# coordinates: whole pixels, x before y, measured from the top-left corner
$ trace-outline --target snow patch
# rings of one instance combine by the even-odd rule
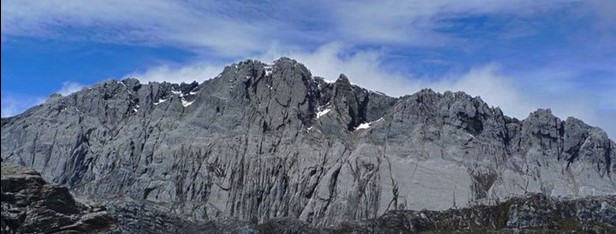
[[[198,91],[193,91],[189,92],[189,95],[195,95],[199,93]]]
[[[265,72],[266,72],[265,76],[269,76],[271,75],[273,70],[273,66],[271,65],[265,65],[264,68],[265,68]]]
[[[317,117],[316,117],[317,119],[325,115],[332,110],[329,108],[326,109],[322,110],[317,113]]]
[[[181,101],[183,106],[185,107],[189,106],[194,103],[194,100],[189,102],[182,98],[182,99]]]
[[[371,127],[371,125],[379,122],[383,120],[383,118],[381,118],[377,120],[371,122],[363,123],[356,127],[355,130],[363,129],[367,129],[367,128]]]
[[[357,130],[362,129],[366,129],[370,127],[370,123],[363,123],[359,125],[356,129]]]
[[[154,105],[157,105],[166,101],[168,100],[164,99],[159,99],[158,101],[154,102]]]
[[[179,91],[171,90],[171,93],[175,95],[181,94],[181,91]]]

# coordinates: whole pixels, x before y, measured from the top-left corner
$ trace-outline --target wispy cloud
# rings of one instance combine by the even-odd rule
[[[8,92],[3,91],[1,99],[1,117],[9,117],[17,115],[22,113],[26,110],[34,106],[44,103],[48,99],[44,96],[40,96],[36,94],[24,94],[7,91]],[[79,83],[75,82],[68,81],[63,83],[61,88],[55,92],[64,96],[69,95],[82,89],[86,86]]]
[[[3,92],[0,100],[1,102],[1,115],[4,119],[4,117],[10,117],[21,113],[27,109],[40,104],[46,100],[44,98],[33,96],[23,95],[12,93],[7,93]]]
[[[142,72],[134,72],[125,76],[127,78],[131,77],[139,79],[142,82],[161,82],[165,81],[175,83],[190,83],[194,81],[201,82],[205,80],[213,78],[223,70],[224,65],[220,65],[207,63],[198,63],[179,67],[174,67],[167,65],[156,66]]]
[[[68,81],[63,83],[62,88],[58,91],[56,92],[64,96],[66,96],[78,91],[79,91],[85,87],[86,86],[76,82],[74,82]]]
[[[574,1],[536,1],[528,0],[494,1],[477,0],[465,1],[450,0],[424,1],[389,0],[385,1],[368,1],[358,5],[357,2],[339,1],[331,8],[337,18],[336,23],[338,31],[344,36],[369,43],[374,42],[382,43],[387,42],[406,45],[433,46],[452,42],[455,38],[434,29],[442,28],[442,19],[467,15],[485,15],[496,14],[519,15],[531,15],[540,13],[547,10],[563,7],[563,3],[569,3]]]
[[[251,22],[241,21],[234,17],[217,14],[212,9],[201,9],[189,2],[157,0],[145,1],[134,1],[114,0],[90,2],[53,0],[47,1],[3,1],[1,10],[2,24],[2,38],[16,36],[26,36],[83,40],[94,40],[115,43],[129,43],[175,46],[205,50],[210,50],[221,55],[239,55],[259,50],[262,36],[268,35],[265,22]],[[79,33],[74,32],[79,29]]]
[[[270,45],[278,43],[286,47],[301,47],[307,44],[318,45],[324,42],[341,41],[349,44],[353,43],[379,45],[429,46],[449,44],[455,38],[438,31],[440,21],[443,17],[470,14],[503,14],[528,15],[559,7],[571,1],[540,1],[524,0],[502,1],[475,0],[471,1],[442,0],[436,1],[416,1],[394,0],[373,2],[319,1],[309,4],[298,2],[279,4],[271,2],[239,4],[239,1],[207,2],[152,0],[148,1],[118,0],[97,1],[93,2],[53,0],[45,1],[3,1],[2,6],[2,37],[25,36],[94,40],[116,43],[134,43],[183,47],[224,56],[240,57],[264,53]]]

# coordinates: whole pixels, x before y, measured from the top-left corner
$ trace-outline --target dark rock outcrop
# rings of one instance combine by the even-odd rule
[[[104,207],[96,205],[87,205],[74,200],[67,188],[47,183],[41,178],[40,174],[33,170],[21,167],[7,166],[2,166],[1,183],[2,208],[1,223],[2,233],[120,233],[120,229],[112,216],[108,214]]]
[[[370,220],[346,222],[331,230],[335,233],[381,233],[454,232],[485,233],[489,232],[510,233],[557,233],[577,231],[591,233],[612,233],[616,231],[616,196],[592,197],[570,200],[555,199],[542,194],[536,194],[521,198],[513,198],[504,202],[491,206],[480,205],[467,208],[442,211],[423,211],[401,210],[390,211],[376,219]]]

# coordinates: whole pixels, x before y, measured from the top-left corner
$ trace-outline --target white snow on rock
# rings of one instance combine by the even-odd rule
[[[185,107],[189,106],[194,103],[194,100],[189,102],[182,98],[182,99],[181,101],[183,106]]]
[[[355,130],[363,129],[367,129],[367,128],[371,127],[372,124],[379,122],[383,120],[383,118],[381,118],[372,122],[363,123],[356,127]]]
[[[272,65],[266,65],[264,66],[265,70],[266,74],[264,75],[269,76],[272,74],[273,69]]]
[[[325,115],[332,110],[329,108],[326,109],[322,110],[317,113],[317,117],[316,117],[317,119]]]
[[[171,90],[172,94],[179,95],[177,94],[182,94],[181,91],[179,91]]]
[[[158,101],[154,102],[154,105],[157,105],[166,101],[168,100],[164,99],[159,99]]]
[[[357,130],[362,129],[366,129],[370,127],[370,123],[363,123],[359,125],[356,129]]]

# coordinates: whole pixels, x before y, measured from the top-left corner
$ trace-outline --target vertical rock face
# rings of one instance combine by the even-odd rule
[[[83,233],[87,232],[108,233],[119,233],[120,231],[116,222],[107,212],[104,207],[86,205],[75,201],[67,189],[63,187],[46,183],[36,171],[20,167],[2,166],[2,222],[1,226],[2,233]]]
[[[307,68],[291,59],[281,58],[272,65],[250,60],[226,67],[220,75],[200,84],[140,83],[136,80],[108,81],[65,97],[53,96],[47,102],[13,118],[2,120],[2,163],[24,165],[39,170],[45,178],[68,187],[77,195],[115,207],[114,203],[146,204],[187,222],[231,218],[253,222],[261,222],[280,217],[294,217],[317,226],[327,226],[350,220],[375,218],[390,210],[405,209],[423,209],[440,210],[477,204],[491,204],[505,198],[540,192],[549,196],[581,196],[615,194],[616,188],[612,173],[616,168],[612,162],[616,146],[601,129],[591,127],[572,117],[562,122],[548,110],[538,110],[522,121],[507,117],[497,108],[492,108],[478,98],[459,92],[436,93],[430,90],[423,90],[412,95],[394,98],[353,85],[343,74],[332,84],[312,75]]]

